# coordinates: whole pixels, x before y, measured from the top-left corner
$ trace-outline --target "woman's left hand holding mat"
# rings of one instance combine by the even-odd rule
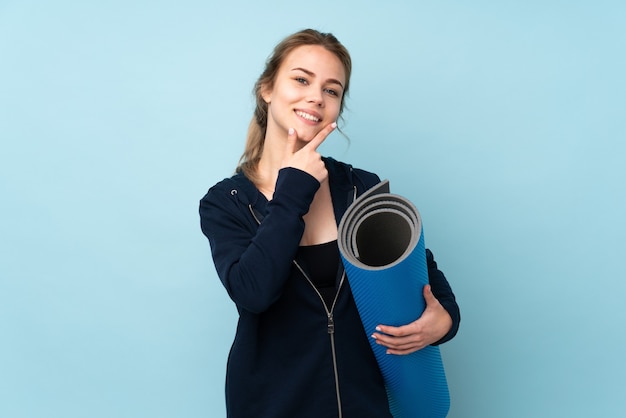
[[[375,339],[377,343],[388,348],[387,354],[404,355],[412,353],[438,341],[446,335],[452,326],[452,319],[448,313],[439,302],[432,293],[430,285],[425,285],[423,293],[426,303],[426,308],[420,318],[409,324],[397,327],[382,325],[376,326],[376,332],[371,337]]]

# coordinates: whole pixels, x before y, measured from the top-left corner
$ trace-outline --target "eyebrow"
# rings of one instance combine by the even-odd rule
[[[292,71],[298,70],[303,72],[310,76],[315,76],[315,74],[311,71],[304,68],[298,67],[294,68],[293,67]],[[337,84],[343,89],[344,88],[343,84],[339,81],[331,78],[331,79],[326,80],[326,82]]]

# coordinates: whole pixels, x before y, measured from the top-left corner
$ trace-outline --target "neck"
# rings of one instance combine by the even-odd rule
[[[265,147],[262,156],[257,167],[257,171],[258,181],[256,185],[259,189],[263,189],[263,191],[268,191],[273,192],[278,175],[278,171],[280,170],[282,161],[282,155],[277,155],[268,151]]]
[[[257,167],[257,173],[259,180],[257,186],[258,188],[273,192],[278,175],[278,171],[282,168],[286,151],[287,132],[277,132],[269,123],[266,132],[262,154]]]

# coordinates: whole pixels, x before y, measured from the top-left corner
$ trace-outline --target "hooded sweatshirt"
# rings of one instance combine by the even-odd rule
[[[282,168],[279,173],[271,202],[241,172],[214,185],[200,201],[201,228],[210,243],[213,260],[219,277],[239,313],[236,335],[229,355],[226,376],[226,409],[228,418],[391,418],[383,380],[367,337],[375,330],[364,330],[348,282],[342,268],[337,272],[335,301],[329,307],[308,278],[306,267],[294,262],[305,226],[303,219],[320,185],[314,177],[303,171],[293,168]],[[349,205],[365,191],[381,181],[377,175],[325,157],[335,217],[338,224]],[[431,252],[426,250],[429,278],[434,295],[451,316],[453,324],[448,334],[435,344],[440,344],[453,338],[459,328],[460,312],[453,293],[444,275],[438,269]]]

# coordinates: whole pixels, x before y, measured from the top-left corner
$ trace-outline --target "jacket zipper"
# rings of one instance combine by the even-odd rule
[[[330,338],[333,367],[335,382],[337,402],[338,404],[338,417],[342,418],[342,411],[341,398],[339,382],[334,334],[334,316],[333,318],[334,309],[346,275],[344,270],[330,310],[328,308],[321,294],[309,277],[295,259],[293,261],[294,264],[312,287],[318,296],[325,310],[327,317],[327,331]]]
[[[346,276],[345,270],[343,270],[342,276],[332,304],[331,308],[329,309],[321,294],[312,281],[296,260],[292,260],[293,263],[301,273],[316,293],[320,300],[327,316],[327,331],[330,338],[332,358],[338,408],[338,418],[343,418],[338,373],[336,352],[334,335],[335,331],[334,326],[334,319],[333,315],[335,306]],[[260,222],[254,211],[250,203],[248,206],[253,217],[260,226]]]

